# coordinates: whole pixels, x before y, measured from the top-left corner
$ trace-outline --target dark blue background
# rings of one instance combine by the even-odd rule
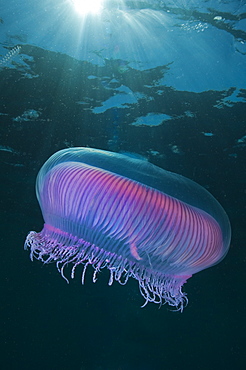
[[[20,54],[26,65],[5,66],[0,69],[0,207],[1,229],[0,270],[1,292],[0,367],[5,370],[34,369],[121,370],[244,369],[245,363],[245,225],[246,213],[245,166],[246,160],[245,89],[237,90],[238,100],[224,105],[226,97],[232,96],[237,86],[218,91],[212,89],[200,92],[182,91],[157,83],[165,78],[168,69],[165,65],[147,70],[136,70],[123,59],[105,59],[101,66],[22,42]],[[204,186],[217,198],[228,214],[232,225],[232,241],[230,250],[225,260],[216,266],[194,275],[184,287],[190,301],[183,313],[171,312],[167,306],[148,305],[142,310],[143,300],[139,292],[137,282],[132,279],[124,286],[114,283],[112,287],[108,287],[109,274],[107,270],[100,272],[96,285],[91,282],[92,269],[87,269],[85,286],[80,285],[81,269],[77,269],[75,279],[68,285],[60,276],[54,265],[44,265],[36,261],[32,263],[23,247],[27,233],[31,230],[41,231],[43,222],[35,194],[35,178],[44,161],[54,152],[69,146],[88,146],[107,150],[135,152],[157,165],[190,178]],[[120,107],[115,106],[96,114],[92,111],[114,95],[123,84],[135,94],[142,94],[137,102]],[[136,126],[131,124],[152,111],[168,115],[173,118],[158,126]],[[82,107],[78,100],[86,103]]]

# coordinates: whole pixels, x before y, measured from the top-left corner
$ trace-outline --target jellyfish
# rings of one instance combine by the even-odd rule
[[[105,267],[109,270],[109,286],[115,281],[125,285],[130,277],[138,281],[140,291],[145,300],[143,307],[149,302],[171,305],[181,312],[188,302],[187,294],[183,292],[183,285],[194,274],[220,262],[228,252],[231,235],[230,223],[224,210],[214,197],[205,189],[196,183],[180,175],[165,170],[145,161],[125,155],[91,148],[65,148],[52,155],[39,171],[36,182],[36,192],[44,220],[42,232],[30,231],[25,242],[25,249],[29,249],[31,260],[36,259],[46,264],[54,262],[62,276],[68,281],[64,270],[67,265],[71,266],[69,274],[73,279],[77,265],[83,265],[81,280],[84,285],[86,269],[90,265],[94,268],[93,283],[97,280],[98,273]]]

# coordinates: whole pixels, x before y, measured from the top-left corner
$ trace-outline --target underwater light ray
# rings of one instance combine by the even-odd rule
[[[90,13],[98,13],[102,9],[102,5],[104,1],[105,0],[71,0],[72,3],[77,13],[84,15]]]

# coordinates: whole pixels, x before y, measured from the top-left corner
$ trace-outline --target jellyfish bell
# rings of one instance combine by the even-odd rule
[[[229,248],[231,233],[229,220],[224,210],[209,192],[194,182],[180,175],[169,172],[145,161],[120,154],[89,148],[67,148],[56,153],[48,159],[39,172],[36,184],[36,192],[45,223],[42,231],[38,233],[31,231],[26,239],[25,248],[30,250],[31,260],[35,258],[45,263],[56,262],[57,268],[65,279],[64,268],[67,264],[72,263],[71,275],[73,279],[77,265],[83,264],[82,282],[83,284],[87,266],[92,265],[94,269],[93,281],[96,281],[97,272],[106,267],[110,272],[109,286],[115,280],[124,285],[130,276],[138,280],[141,294],[145,297],[145,302],[166,303],[182,311],[188,300],[182,289],[183,284],[194,274],[219,262],[224,258]]]

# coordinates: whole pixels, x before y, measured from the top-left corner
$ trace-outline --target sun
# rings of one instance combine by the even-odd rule
[[[102,4],[104,0],[71,0],[71,1],[73,4],[76,11],[77,12],[80,14],[96,13],[100,12],[100,11],[102,8]]]

